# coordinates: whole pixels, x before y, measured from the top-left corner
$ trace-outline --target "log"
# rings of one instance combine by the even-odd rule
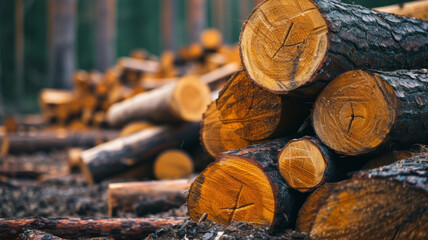
[[[18,133],[16,134],[10,134],[6,136],[0,136],[0,142],[2,145],[4,141],[8,141],[8,153],[14,153],[31,152],[45,150],[58,149],[62,149],[70,147],[92,147],[100,143],[114,139],[119,135],[118,131],[112,130],[89,130],[85,131],[77,131],[69,132],[57,131],[53,132],[49,131],[33,131],[23,134]]]
[[[109,216],[115,216],[122,215],[126,213],[135,213],[139,216],[145,215],[150,213],[152,214],[179,207],[185,203],[190,185],[194,178],[187,179],[168,180],[158,181],[133,182],[121,183],[113,183],[109,184],[108,188],[109,202],[108,200],[109,210]]]
[[[177,218],[92,218],[49,218],[38,217],[34,218],[10,219],[0,218],[0,235],[2,239],[14,239],[16,238],[27,229],[39,230],[60,237],[60,238],[75,239],[83,237],[112,237],[115,239],[141,239],[161,228],[183,223],[185,219]]]
[[[156,179],[162,180],[177,179],[190,176],[194,172],[194,168],[193,159],[185,152],[181,150],[177,149],[169,149],[159,154],[154,162],[153,172]]]
[[[206,29],[203,31],[202,32],[200,36],[200,41],[204,49],[209,50],[215,50],[221,47],[222,43],[222,36],[221,32],[216,29],[212,28],[213,29]]]
[[[188,204],[189,215],[194,221],[198,221],[202,217],[205,212],[208,216],[206,220],[210,220],[227,225],[234,221],[250,222],[255,225],[269,227],[273,230],[280,227],[285,227],[294,225],[297,211],[302,201],[302,194],[292,189],[288,188],[277,170],[277,163],[276,158],[281,148],[287,143],[287,139],[277,139],[273,141],[251,146],[243,149],[238,149],[220,154],[215,162],[210,165],[200,174],[192,184],[189,191]]]
[[[155,73],[158,71],[159,67],[159,63],[155,61],[149,60],[141,60],[133,58],[125,58],[123,57],[118,60],[117,64],[122,70],[127,71],[132,71],[140,73],[146,72],[149,73]]]
[[[302,138],[292,140],[283,147],[278,156],[278,168],[281,174],[289,186],[301,192],[305,192],[312,191],[325,182],[337,179],[339,174],[328,148],[323,145],[315,138],[306,136]]]
[[[357,155],[372,152],[382,147],[396,149],[404,148],[414,143],[428,143],[428,87],[428,70],[408,70],[388,72],[354,70],[340,75],[329,84],[318,97],[314,105],[313,118],[313,126],[318,137],[329,147],[338,153],[346,155]]]
[[[352,179],[337,183],[323,194],[311,195],[299,212],[299,218],[298,223],[306,223],[300,230],[304,229],[312,239],[426,239],[428,235],[427,223],[428,219],[428,154],[421,155],[412,157],[384,167],[368,171],[357,172]],[[305,206],[317,206],[316,211],[306,210]],[[310,216],[305,215],[308,212]]]
[[[208,85],[212,91],[221,88],[225,81],[229,79],[232,75],[239,71],[242,68],[239,63],[235,62],[232,62],[227,64],[205,74],[201,76],[201,81],[202,81]]]
[[[123,102],[117,103],[110,107],[107,113],[107,120],[110,125],[115,126],[123,125],[132,121],[143,120],[147,120],[155,122],[168,122],[191,121],[196,121],[201,120],[202,114],[211,100],[208,86],[202,82],[197,77],[187,76],[178,81],[164,86],[155,90],[139,94],[138,95]]]
[[[164,126],[156,127],[141,131],[131,135],[113,140],[82,152],[81,157],[81,169],[89,183],[91,184],[113,176],[129,169],[139,164],[153,162],[155,157],[164,150],[174,148],[188,149],[198,142],[198,133],[200,129],[200,122],[182,124],[174,127],[170,126]]]
[[[80,156],[84,149],[80,148],[71,148],[67,150],[67,156],[68,168],[70,171],[71,173],[74,169],[78,169],[80,166]]]
[[[217,110],[216,103],[212,102],[208,107],[207,111],[203,114],[203,120],[201,124],[201,130],[200,134],[201,142],[204,148],[212,157],[216,158],[219,153],[228,151],[240,148],[244,148],[255,143],[243,139],[235,133],[235,129],[228,125],[222,123],[219,118],[219,111]]]
[[[154,125],[148,122],[145,122],[142,121],[138,122],[132,122],[123,127],[119,135],[120,137],[124,137],[143,130],[148,129],[155,127]]]
[[[375,8],[375,10],[383,12],[391,13],[420,19],[427,21],[428,21],[428,1],[424,0],[420,0],[418,1],[408,2],[381,7]]]
[[[398,69],[416,69],[428,66],[428,23],[421,20],[380,12],[334,0],[268,0],[257,6],[243,26],[240,38],[240,49],[243,63],[251,78],[260,86],[272,92],[285,94],[294,90],[299,89],[295,94],[302,95],[313,98],[330,81],[342,73],[356,69],[376,69],[386,71],[390,71]]]
[[[218,110],[220,115],[220,120],[223,124],[228,125],[243,139],[251,141],[256,141],[278,137],[297,130],[303,123],[304,119],[308,117],[311,105],[300,99],[293,98],[288,96],[280,96],[264,90],[253,83],[248,76],[246,71],[243,70],[235,74],[226,84],[220,93],[216,101]]]
[[[380,155],[371,159],[366,163],[365,163],[361,169],[362,170],[369,170],[377,168],[391,164],[398,161],[403,160],[412,156],[416,154],[415,153],[411,151],[406,150],[396,151],[398,150],[394,150]]]

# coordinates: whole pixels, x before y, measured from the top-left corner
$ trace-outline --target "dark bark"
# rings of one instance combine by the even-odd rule
[[[81,165],[87,179],[90,183],[97,182],[110,177],[127,170],[138,164],[145,162],[152,162],[157,155],[164,150],[172,148],[189,149],[193,147],[198,141],[198,135],[200,128],[200,122],[182,124],[176,127],[166,126],[153,128],[141,131],[132,135],[116,139],[93,148],[82,152],[81,157],[82,161]]]
[[[81,131],[62,133],[37,131],[31,131],[26,134],[9,134],[5,136],[0,136],[0,142],[2,143],[7,139],[9,142],[9,147],[8,149],[9,153],[15,153],[30,152],[55,149],[62,149],[70,147],[92,147],[100,143],[111,140],[119,136],[119,131],[111,130],[89,130],[87,131]]]
[[[402,16],[394,15],[369,9],[356,5],[347,4],[334,0],[314,0],[325,20],[329,28],[328,34],[329,42],[328,51],[325,58],[318,71],[311,79],[308,87],[319,91],[330,81],[342,73],[355,69],[376,69],[386,71],[401,69],[412,69],[428,67],[428,22]]]
[[[0,219],[0,239],[12,239],[16,238],[27,229],[33,229],[43,231],[62,238],[73,239],[84,237],[106,237],[110,236],[116,239],[141,239],[161,228],[183,223],[184,219],[174,218],[162,218],[158,219],[136,218],[47,218],[40,217],[36,218],[12,219]]]
[[[396,149],[401,148],[408,147],[412,144],[417,143],[424,144],[428,144],[428,70],[415,70],[409,71],[401,70],[390,72],[386,72],[372,71],[384,81],[388,83],[394,90],[395,95],[397,99],[396,112],[396,118],[391,130],[390,129],[389,138],[386,142],[388,148]]]

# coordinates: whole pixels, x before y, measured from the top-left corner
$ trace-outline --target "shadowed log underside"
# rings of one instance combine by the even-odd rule
[[[359,70],[354,70],[343,74],[336,78],[324,89],[315,102],[313,114],[313,123],[317,136],[328,146],[339,153],[347,155],[356,155],[373,151],[382,146],[390,147],[386,144],[392,144],[393,147],[404,147],[414,143],[424,143],[428,142],[428,94],[428,70],[399,71],[391,72],[371,72]]]

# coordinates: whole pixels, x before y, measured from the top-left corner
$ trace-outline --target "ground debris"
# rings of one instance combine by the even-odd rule
[[[202,223],[197,223],[193,221],[188,221],[182,224],[158,230],[145,239],[149,240],[156,239],[187,239],[216,240],[224,240],[264,239],[268,240],[278,239],[301,240],[305,240],[310,238],[306,234],[289,229],[271,236],[267,228],[258,228],[248,223],[238,222],[233,222],[229,227],[222,224],[218,224],[211,221],[206,221]]]

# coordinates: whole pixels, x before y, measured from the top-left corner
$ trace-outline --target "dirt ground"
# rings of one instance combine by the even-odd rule
[[[69,173],[65,151],[53,151],[48,153],[44,152],[16,155],[9,155],[0,158],[0,218],[18,218],[39,216],[44,217],[107,217],[108,207],[108,196],[107,191],[108,185],[112,180],[105,181],[89,187],[81,173]],[[149,236],[148,239],[202,239],[206,240],[215,239],[308,239],[306,234],[290,230],[270,235],[267,229],[256,228],[249,224],[236,222],[229,226],[214,223],[210,221],[198,223],[189,220],[182,224],[159,230]],[[187,209],[185,205],[179,208],[170,210],[166,212],[139,216],[135,213],[128,213],[119,217],[160,217],[187,216]],[[115,182],[122,181],[118,178]],[[126,179],[128,181],[137,179]]]

